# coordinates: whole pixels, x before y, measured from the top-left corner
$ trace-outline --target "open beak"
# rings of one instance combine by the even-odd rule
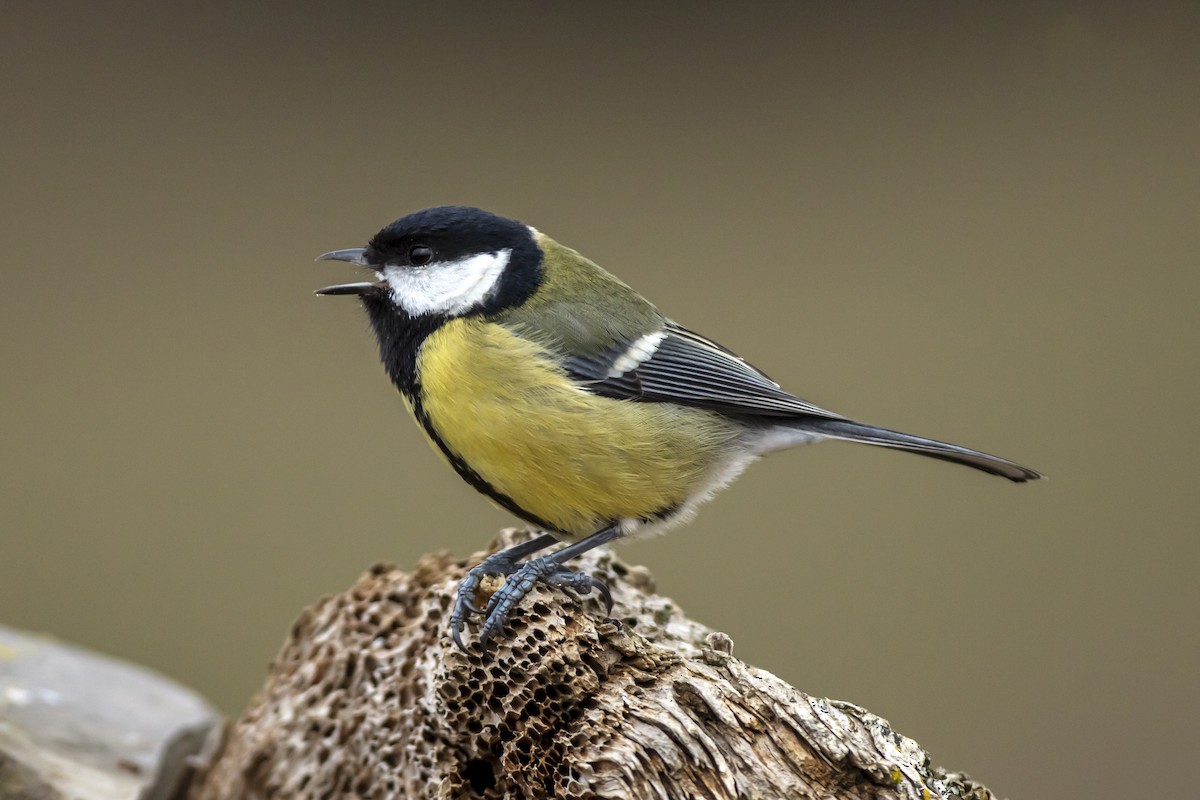
[[[372,293],[384,289],[384,284],[377,282],[356,282],[327,286],[314,291],[319,295],[355,295],[359,296]],[[351,248],[328,252],[318,256],[316,260],[331,260],[342,261],[362,267],[371,268],[365,258],[365,248]]]

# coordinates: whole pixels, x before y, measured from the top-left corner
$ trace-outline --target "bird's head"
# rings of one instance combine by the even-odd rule
[[[475,208],[456,206],[427,208],[399,219],[376,233],[366,247],[331,251],[317,259],[344,261],[374,272],[376,280],[328,286],[316,291],[322,295],[356,295],[375,310],[391,307],[398,314],[412,318],[432,317],[447,318],[493,312],[523,303],[537,288],[542,273],[542,252],[536,241],[537,232],[525,224]]]

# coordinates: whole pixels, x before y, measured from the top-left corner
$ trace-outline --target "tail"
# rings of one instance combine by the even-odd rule
[[[817,417],[808,417],[794,427],[825,437],[898,449],[961,464],[1020,483],[1043,478],[1040,473],[1002,458],[947,443],[847,420]]]

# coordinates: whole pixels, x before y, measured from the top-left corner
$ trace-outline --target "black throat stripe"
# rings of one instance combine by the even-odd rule
[[[390,378],[400,391],[411,398],[417,395],[416,361],[420,347],[428,337],[446,322],[446,318],[433,316],[411,317],[399,312],[385,296],[365,295],[362,301],[375,333],[379,347],[381,360]]]

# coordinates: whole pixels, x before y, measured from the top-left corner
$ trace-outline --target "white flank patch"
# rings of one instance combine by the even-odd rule
[[[703,483],[682,505],[675,513],[665,519],[648,521],[632,518],[620,520],[621,535],[642,537],[659,534],[692,518],[700,505],[734,481],[748,467],[763,455],[780,450],[828,439],[820,434],[798,430],[781,425],[758,433],[750,434],[723,459],[716,462],[709,470]]]
[[[638,339],[622,354],[614,361],[612,366],[606,376],[613,379],[634,369],[653,355],[666,335],[665,331],[658,331],[643,336]]]
[[[476,254],[453,262],[435,262],[419,267],[386,267],[378,275],[390,286],[393,301],[412,316],[430,314],[464,314],[482,303],[494,289],[510,260],[511,249],[504,249],[497,252]]]

